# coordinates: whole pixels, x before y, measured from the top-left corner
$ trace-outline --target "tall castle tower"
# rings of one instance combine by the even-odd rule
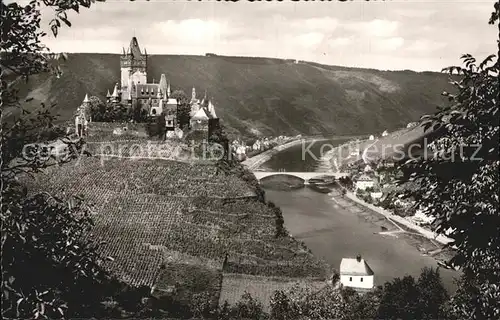
[[[120,58],[121,74],[121,84],[122,98],[125,99],[130,95],[130,90],[133,88],[129,88],[130,83],[134,84],[147,84],[147,54],[146,49],[143,55],[142,54],[136,37],[133,37],[127,50],[123,49],[123,53]]]

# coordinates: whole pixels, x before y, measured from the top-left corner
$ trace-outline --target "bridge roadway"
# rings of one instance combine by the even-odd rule
[[[253,173],[259,182],[262,179],[270,176],[281,175],[288,175],[300,178],[304,180],[304,184],[308,184],[310,179],[325,177],[333,177],[336,179],[343,177],[348,176],[348,174],[344,172],[292,172],[280,171],[276,172],[268,171],[254,171]]]

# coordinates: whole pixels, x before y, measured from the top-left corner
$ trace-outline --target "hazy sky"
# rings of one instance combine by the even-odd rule
[[[134,33],[138,38],[140,46],[152,54],[186,54],[203,55],[208,52],[225,55],[258,56],[300,59],[335,65],[395,70],[404,69],[437,71],[446,66],[458,64],[460,55],[468,52],[481,58],[497,51],[498,28],[487,24],[494,0],[439,0],[400,0],[368,2],[357,0],[350,2],[294,2],[285,0],[281,2],[234,2],[158,0],[130,2],[126,0],[108,0],[104,3],[96,2],[91,9],[82,9],[80,14],[70,14],[71,28],[63,27],[56,39],[50,33],[43,41],[54,52],[97,52],[120,53],[123,46],[127,46]],[[43,23],[48,32],[48,22],[54,11],[45,10]]]

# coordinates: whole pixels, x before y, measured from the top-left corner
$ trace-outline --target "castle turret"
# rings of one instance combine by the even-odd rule
[[[88,94],[86,94],[84,99],[83,102],[84,105],[90,103],[90,101],[88,97]]]
[[[167,96],[170,97],[171,95],[170,81],[169,83],[168,81],[167,90]]]
[[[213,119],[217,118],[215,111],[215,108],[211,101],[209,101],[208,106],[208,110]]]
[[[113,101],[113,102],[117,102],[119,101],[118,84],[119,83],[116,83],[114,88],[113,93],[111,97]]]
[[[194,102],[196,99],[196,91],[194,86],[192,89],[192,93],[191,102]]]

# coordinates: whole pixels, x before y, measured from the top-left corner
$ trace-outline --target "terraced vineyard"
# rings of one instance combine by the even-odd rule
[[[299,280],[295,278],[277,277],[266,277],[246,275],[230,273],[224,273],[223,278],[221,294],[219,304],[222,304],[226,301],[231,304],[237,303],[245,292],[249,293],[254,297],[258,297],[264,302],[263,304],[264,310],[268,311],[269,303],[274,292],[278,290],[282,290],[284,291],[295,286],[309,288],[319,291],[320,290],[327,285],[324,281],[312,278]]]
[[[325,263],[314,258],[303,244],[290,237],[275,238],[275,217],[273,211],[265,204],[255,200],[253,191],[245,182],[233,176],[219,175],[213,164],[192,164],[161,160],[101,159],[92,156],[60,167],[49,168],[46,173],[38,174],[33,178],[23,178],[32,192],[47,191],[60,196],[81,195],[93,211],[96,223],[91,238],[103,243],[100,248],[102,255],[109,258],[105,266],[124,280],[136,286],[144,285],[155,288],[158,295],[168,294],[188,305],[202,293],[207,303],[214,304],[219,300],[223,273],[252,275],[262,277],[275,276],[297,278],[306,277],[324,280],[330,271]]]
[[[221,198],[250,197],[255,196],[254,192],[247,184],[236,177],[217,175],[215,167],[211,165],[195,164],[191,165],[174,161],[139,159],[102,158],[92,157],[80,159],[76,162],[59,167],[48,168],[45,174],[38,175],[36,180],[30,183],[37,184],[44,188],[38,190],[53,191],[62,190],[68,188],[75,191],[79,188],[99,188],[116,192],[122,192],[126,190],[139,194],[153,194],[177,197],[208,197]],[[85,194],[92,191],[81,191]],[[199,177],[193,180],[192,177]]]

